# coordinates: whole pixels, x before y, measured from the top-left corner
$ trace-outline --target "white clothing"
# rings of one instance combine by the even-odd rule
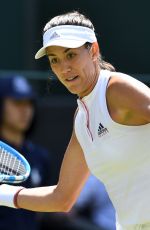
[[[77,100],[79,109],[75,119],[75,132],[78,140],[84,152],[88,166],[92,173],[101,180],[104,184],[112,202],[116,210],[117,216],[118,226],[121,225],[117,230],[124,230],[128,229],[127,226],[135,225],[150,222],[150,124],[135,126],[127,126],[114,122],[110,116],[108,111],[106,99],[106,91],[109,79],[115,75],[117,75],[123,78],[127,78],[135,84],[139,85],[141,87],[145,84],[123,73],[111,72],[107,70],[101,70],[99,78],[96,85],[91,93],[83,98],[82,100]]]

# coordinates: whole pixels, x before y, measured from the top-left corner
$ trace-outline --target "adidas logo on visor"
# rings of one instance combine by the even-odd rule
[[[55,32],[48,38],[51,40],[55,38],[57,38],[61,36],[56,32]]]

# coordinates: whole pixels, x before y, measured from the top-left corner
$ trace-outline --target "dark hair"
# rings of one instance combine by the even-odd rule
[[[87,27],[95,31],[95,29],[90,19],[86,16],[82,14],[77,11],[73,11],[71,12],[70,12],[53,17],[45,26],[43,30],[43,34],[44,33],[49,29],[56,26],[63,25],[75,25],[80,26]],[[111,71],[115,71],[115,68],[109,63],[104,61],[100,53],[99,60],[99,61],[101,69],[106,69]],[[86,48],[90,48],[88,47],[93,44],[87,43],[86,43]]]
[[[87,27],[93,30],[94,30],[94,27],[92,23],[87,17],[82,14],[81,14],[77,11],[72,11],[74,12],[70,12],[56,16],[49,21],[45,26],[44,28],[44,32],[45,32],[49,29],[56,26],[63,25],[74,25]]]

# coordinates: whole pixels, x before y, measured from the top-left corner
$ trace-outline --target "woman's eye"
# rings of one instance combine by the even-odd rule
[[[50,64],[55,64],[59,61],[58,60],[57,58],[53,58],[51,59],[50,60]]]
[[[72,59],[75,55],[74,53],[68,53],[67,56],[68,59]]]

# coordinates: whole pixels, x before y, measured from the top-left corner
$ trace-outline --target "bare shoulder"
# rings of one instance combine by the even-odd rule
[[[144,84],[140,81],[128,75],[123,74],[116,74],[116,77],[114,74],[111,78],[108,85],[108,91],[109,93],[113,93],[117,96],[118,94],[126,97],[127,99],[131,93],[133,97],[133,93],[140,94],[144,94],[146,97],[146,94],[149,98],[150,94],[150,88]],[[129,93],[129,95],[127,94],[125,93]]]
[[[120,74],[120,76],[117,72],[116,77],[113,73],[113,75],[110,79],[107,90],[107,101],[109,109],[112,115],[117,114],[117,120],[118,118],[126,124],[130,121],[136,124],[141,123],[146,123],[147,121],[150,122],[150,90],[148,86],[137,80],[132,77],[125,75]]]

